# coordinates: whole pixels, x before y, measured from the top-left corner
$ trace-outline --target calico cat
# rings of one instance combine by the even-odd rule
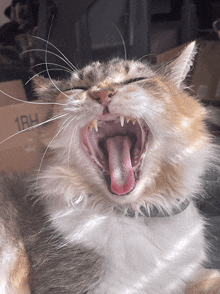
[[[205,220],[196,207],[194,200],[202,191],[204,173],[212,166],[215,159],[215,147],[205,125],[206,110],[195,97],[190,96],[183,82],[191,66],[196,51],[194,41],[172,62],[157,69],[152,68],[144,62],[115,59],[105,63],[94,62],[83,69],[74,71],[70,79],[58,81],[49,80],[39,77],[35,79],[36,90],[42,102],[53,103],[53,113],[47,114],[54,118],[51,122],[41,127],[42,136],[47,147],[42,156],[42,163],[33,185],[29,188],[24,185],[21,178],[11,179],[3,176],[1,195],[0,280],[1,294],[23,293],[120,294],[151,294],[220,293],[220,276],[218,271],[204,269],[203,265],[207,260],[207,251],[208,245],[205,239]],[[54,132],[54,136],[49,140],[46,135]]]

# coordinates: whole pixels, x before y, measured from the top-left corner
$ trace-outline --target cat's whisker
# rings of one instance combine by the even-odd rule
[[[164,68],[170,64],[171,64],[173,60],[170,60],[160,65],[156,71],[155,69],[155,74],[156,74],[162,70],[164,69],[162,68]]]
[[[59,119],[69,114],[66,113],[58,116],[55,116],[45,121],[43,121],[43,122],[33,126],[29,127],[18,132],[8,137],[2,141],[1,140],[0,145],[7,141],[8,140],[14,137],[15,136],[27,131],[30,130],[34,129],[47,123],[53,121],[57,119]]]
[[[62,124],[60,128],[56,134],[52,139],[48,145],[47,146],[45,150],[43,155],[42,156],[40,164],[38,169],[37,176],[36,185],[38,184],[39,180],[39,178],[41,170],[45,156],[51,145],[58,135],[63,131],[65,131],[66,127],[70,124],[65,125],[67,122],[71,117],[70,115]]]
[[[28,101],[22,100],[12,96],[9,94],[1,90],[0,89],[0,93],[4,94],[4,95],[8,96],[8,97],[20,102],[29,104],[40,105],[57,105],[64,106],[67,104],[52,102],[38,102]]]
[[[68,58],[64,55],[62,51],[58,49],[55,45],[50,42],[48,41],[50,40],[45,40],[42,38],[38,36],[32,36],[35,38],[43,41],[50,45],[54,48],[62,55],[66,62],[71,68],[72,69],[78,71],[77,67],[72,64]]]
[[[30,52],[46,52],[46,51],[45,49],[30,49],[26,50],[20,54],[24,54]],[[51,51],[47,51],[47,54],[48,53],[57,57],[68,65],[69,65],[66,61],[66,60],[62,58],[62,57],[55,53]],[[70,68],[74,71],[78,71],[78,69],[74,68]]]
[[[124,52],[124,59],[127,60],[127,52],[125,42],[123,37],[120,31],[116,25],[114,23],[114,26],[117,30],[121,38],[123,44]]]
[[[45,57],[45,63],[48,76],[51,82],[54,86],[60,93],[64,95],[68,98],[69,98],[68,95],[67,95],[57,87],[57,86],[51,77],[48,66],[47,58],[49,41],[50,34],[52,26],[52,23],[54,16],[53,16],[49,30],[48,35],[48,39],[46,44]]]
[[[65,69],[71,73],[73,72],[68,68],[62,65],[61,65],[54,63],[47,63],[48,65],[52,65]],[[41,63],[39,63],[32,66],[31,68],[34,68],[38,66],[45,65],[47,65],[43,62]]]
[[[151,56],[155,56],[155,54],[151,54],[149,53],[144,55],[136,61],[138,61],[138,62],[145,58],[146,57]]]
[[[51,68],[49,69],[43,70],[31,77],[25,84],[26,85],[33,79],[37,76],[38,76],[43,73],[46,72],[48,72],[48,70],[57,71],[65,71],[71,74],[72,72],[70,70],[66,70],[59,68],[61,69],[57,68]]]
[[[218,211],[219,207],[218,209],[217,204],[216,206],[211,203],[212,202],[206,201],[203,197],[202,202],[208,203],[207,204],[212,207],[216,210]]]

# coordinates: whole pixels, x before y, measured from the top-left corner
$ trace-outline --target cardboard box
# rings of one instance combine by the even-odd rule
[[[3,106],[19,103],[18,99],[19,100],[25,101],[27,100],[23,85],[22,81],[20,80],[12,80],[14,81],[1,82],[0,85],[0,107]],[[13,99],[14,96],[18,100]],[[7,96],[10,95],[11,97]]]
[[[26,103],[26,98],[24,89],[21,81],[12,81],[8,82],[0,83],[0,91],[2,89],[10,95],[24,101],[25,102],[18,102],[4,95],[3,98],[0,94],[0,99],[3,99],[5,106],[0,106],[0,171],[7,171],[5,172],[14,171],[25,172],[37,170],[41,160],[39,151],[41,147],[40,138],[40,134],[35,126],[44,121],[48,112],[48,105],[40,105],[33,103]]]
[[[211,41],[197,40],[198,52],[195,58],[194,65],[192,70],[189,74],[187,82],[192,85],[192,89],[200,100],[204,102],[218,104],[220,105],[220,41]],[[182,51],[186,45],[182,45],[161,54],[157,56],[157,63],[159,64],[167,62],[172,59],[176,57]]]
[[[196,62],[191,81],[191,83],[197,95],[202,101],[209,102],[220,102],[220,41],[200,41],[199,46],[199,51],[196,60]]]

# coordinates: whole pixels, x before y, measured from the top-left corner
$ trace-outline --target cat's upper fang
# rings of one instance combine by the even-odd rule
[[[124,125],[125,119],[128,124],[131,120],[134,126],[135,125],[137,121],[136,119],[128,117],[128,116],[121,115],[119,116],[121,127],[124,127],[125,123]],[[95,119],[89,124],[88,129],[90,131],[94,130],[92,129],[94,128],[97,133],[98,131],[98,121],[99,120]]]
[[[122,115],[120,115],[120,121],[122,128],[124,125],[124,116]]]
[[[137,122],[137,120],[133,118],[128,117],[123,115],[120,115],[120,121],[122,128],[124,125],[124,121],[126,118],[126,122],[129,123],[130,119],[132,121],[133,125]]]

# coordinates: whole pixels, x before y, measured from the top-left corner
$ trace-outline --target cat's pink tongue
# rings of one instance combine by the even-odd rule
[[[111,137],[106,140],[106,147],[108,152],[109,158],[109,167],[111,182],[111,188],[114,193],[118,195],[123,195],[129,193],[134,187],[135,182],[134,173],[132,167],[130,155],[130,151],[132,143],[130,138],[127,136],[114,136],[116,137]]]

